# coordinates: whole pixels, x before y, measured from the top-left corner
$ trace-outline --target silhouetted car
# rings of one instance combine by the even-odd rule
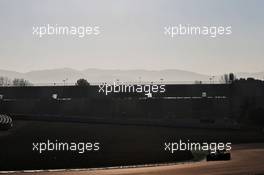
[[[231,158],[231,153],[225,150],[216,150],[216,152],[209,151],[209,153],[206,158],[207,158],[207,161],[211,161],[226,160],[230,160]]]

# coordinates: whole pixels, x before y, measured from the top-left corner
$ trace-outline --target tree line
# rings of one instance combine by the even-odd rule
[[[28,86],[32,85],[29,81],[22,78],[17,78],[11,79],[7,77],[0,76],[0,86]]]

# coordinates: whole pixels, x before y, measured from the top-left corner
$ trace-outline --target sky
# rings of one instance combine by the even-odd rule
[[[20,72],[67,67],[79,70],[91,68],[110,69],[144,69],[151,70],[174,69],[186,70],[206,74],[221,74],[229,72],[257,72],[264,71],[264,53],[263,42],[264,36],[263,32],[264,24],[264,1],[259,0],[145,0],[29,0],[0,0],[0,69],[11,70]],[[100,26],[101,35],[82,38],[67,36],[63,37],[53,36],[38,38],[32,34],[32,27],[46,24],[74,26]],[[215,38],[192,36],[180,36],[172,38],[164,36],[164,26],[175,26],[179,24],[206,26],[232,26],[232,34]]]

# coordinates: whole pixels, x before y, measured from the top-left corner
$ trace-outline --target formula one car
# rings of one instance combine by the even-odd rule
[[[231,153],[225,150],[225,149],[223,150],[216,150],[215,152],[209,151],[209,153],[206,158],[208,162],[209,161],[213,161],[226,160],[231,160]]]

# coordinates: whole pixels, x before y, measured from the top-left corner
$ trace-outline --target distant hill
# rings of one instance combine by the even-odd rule
[[[145,70],[141,69],[127,70],[119,70],[97,69],[88,69],[81,71],[69,68],[62,68],[60,69],[40,70],[27,72],[25,73],[21,73],[13,71],[4,70],[0,70],[0,76],[10,77],[11,79],[16,78],[23,78],[28,80],[33,83],[44,83],[42,84],[49,83],[63,83],[63,80],[65,80],[69,83],[74,83],[77,79],[81,78],[85,78],[90,82],[103,82],[116,81],[116,80],[129,82],[144,81],[161,81],[162,78],[165,82],[172,81],[183,82],[206,81],[208,82],[211,76],[188,71],[174,69],[160,70]],[[251,77],[260,79],[264,79],[264,72],[259,72],[257,73],[234,73],[239,77]],[[213,81],[218,81],[221,76],[216,76]]]

